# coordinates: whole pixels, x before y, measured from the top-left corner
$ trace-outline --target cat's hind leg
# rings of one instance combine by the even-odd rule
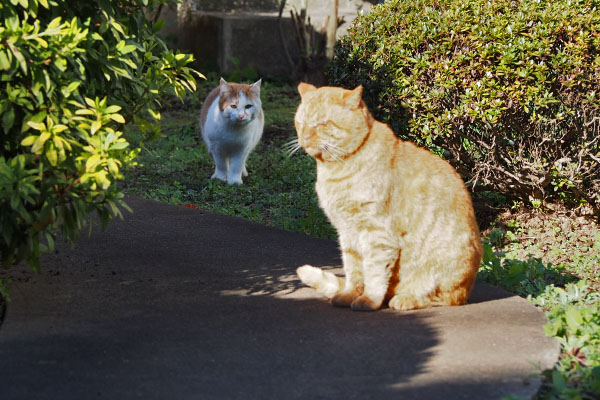
[[[402,260],[400,268],[399,281],[394,291],[394,295],[390,300],[388,304],[390,308],[398,310],[408,310],[424,308],[431,306],[432,295],[434,295],[439,284],[436,279],[431,273],[431,269],[424,265],[420,265],[419,262],[424,262],[424,260],[409,260],[408,257]]]
[[[441,274],[437,277],[430,273],[420,273],[416,270],[414,273],[401,276],[399,284],[396,288],[394,297],[389,301],[389,307],[398,310],[407,310],[418,309],[435,306],[450,306],[466,304],[475,281],[476,269],[474,271],[466,270],[462,271],[457,268],[454,274],[447,273]],[[430,271],[434,268],[422,268],[418,271]]]

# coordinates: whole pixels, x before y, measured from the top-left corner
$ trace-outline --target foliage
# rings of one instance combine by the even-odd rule
[[[600,5],[597,0],[490,1],[486,0],[389,0],[356,19],[348,33],[339,43],[329,74],[331,84],[350,87],[361,84],[365,87],[364,96],[376,118],[390,123],[400,136],[421,144],[448,158],[470,183],[539,206],[546,196],[555,195],[570,204],[589,203],[600,216],[600,102],[598,98],[600,86]]]
[[[152,10],[166,0],[97,0],[77,2],[65,0],[9,0],[0,3],[0,173],[0,261],[7,267],[24,259],[34,269],[39,268],[40,253],[47,247],[52,248],[55,233],[61,231],[65,238],[73,240],[84,225],[88,214],[95,211],[105,225],[112,216],[121,215],[117,205],[125,206],[116,182],[123,177],[123,169],[134,164],[138,150],[130,147],[123,134],[123,126],[132,121],[145,133],[156,133],[160,102],[168,94],[181,97],[185,91],[195,89],[194,71],[187,66],[192,60],[192,56],[170,52],[157,35],[162,23],[147,21],[143,11]]]
[[[484,241],[484,258],[478,277],[486,282],[497,285],[524,297],[544,310],[549,321],[544,327],[546,335],[557,339],[561,347],[561,353],[559,361],[552,370],[542,371],[547,378],[545,385],[537,397],[541,399],[593,399],[600,395],[600,329],[600,294],[584,280],[575,281],[574,277],[566,274],[562,268],[555,268],[550,264],[545,265],[540,259],[532,258],[525,260],[506,258],[504,252],[494,251],[492,236],[496,238],[500,235],[496,232]]]
[[[494,253],[493,249],[489,242],[484,242],[484,252],[482,265],[477,276],[487,282],[503,288],[524,297],[531,296],[536,296],[544,291],[549,281],[562,285],[574,279],[565,273],[563,269],[555,268],[550,264],[545,265],[540,258],[530,258],[524,260],[505,258],[502,252]]]
[[[600,295],[590,290],[585,281],[581,281],[575,284],[569,284],[563,289],[559,287],[548,286],[544,293],[533,299],[534,303],[548,309],[546,314],[550,322],[545,326],[546,335],[557,338],[561,346],[561,356],[559,362],[552,371],[546,371],[546,375],[550,380],[552,386],[547,397],[561,399],[591,399],[600,397],[600,330]]]

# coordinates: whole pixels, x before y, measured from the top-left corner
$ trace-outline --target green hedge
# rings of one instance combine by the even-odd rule
[[[195,89],[194,71],[187,67],[193,56],[171,52],[156,34],[162,23],[149,21],[144,12],[152,13],[164,0],[97,0],[81,1],[59,0],[3,0],[0,5],[0,262],[6,267],[23,260],[38,269],[40,253],[45,248],[52,248],[55,233],[61,230],[65,239],[74,239],[83,226],[89,213],[96,212],[104,223],[118,213],[123,195],[115,183],[122,178],[122,169],[135,164],[136,149],[131,149],[123,134],[123,125],[133,122],[143,130],[152,133],[160,116],[160,102],[167,95],[182,96],[185,91]]]
[[[365,88],[365,98],[376,118],[390,123],[399,136],[415,141],[448,158],[471,184],[501,192],[509,197],[538,203],[551,195],[575,204],[588,203],[600,216],[600,149],[598,136],[600,111],[600,2],[592,0],[513,1],[505,0],[389,0],[355,20],[347,35],[339,41],[329,74],[330,84],[352,88],[361,83]]]

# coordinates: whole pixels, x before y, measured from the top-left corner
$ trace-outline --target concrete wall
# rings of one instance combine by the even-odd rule
[[[254,70],[261,76],[280,76],[297,79],[298,67],[302,58],[296,36],[294,25],[290,16],[290,9],[300,10],[304,5],[312,25],[317,32],[322,31],[331,6],[331,0],[287,0],[286,7],[281,20],[278,20],[279,0],[199,0],[186,22],[179,20],[176,33],[169,36],[177,39],[172,45],[184,51],[192,52],[200,65],[216,68],[223,74],[228,74],[237,68],[243,69],[250,68]],[[368,12],[372,4],[379,1],[351,0],[339,0],[339,15],[344,17],[345,23],[337,32],[338,37],[344,34],[346,30],[359,11]],[[291,59],[291,63],[283,47],[286,46]],[[234,59],[239,60],[239,65],[235,66]],[[169,18],[173,19],[173,9]],[[167,26],[174,24],[167,22]]]
[[[276,16],[262,15],[232,15],[213,13],[195,12],[186,26],[180,28],[177,46],[194,54],[200,65],[205,64],[216,66],[222,73],[227,74],[238,68],[244,69],[249,68],[254,69],[260,76],[289,76],[294,70],[285,56],[284,41],[293,59],[293,63],[297,63],[299,51],[295,38],[293,23],[290,18],[282,19],[281,24],[283,39],[280,33],[280,25]],[[239,60],[239,65],[235,66],[234,59]]]

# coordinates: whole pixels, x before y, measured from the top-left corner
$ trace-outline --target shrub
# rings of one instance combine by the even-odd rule
[[[55,234],[60,230],[66,239],[73,240],[84,225],[89,213],[96,212],[105,225],[112,216],[118,215],[123,196],[116,184],[125,168],[133,165],[138,150],[129,148],[129,143],[123,136],[123,126],[132,121],[145,132],[153,133],[160,117],[159,102],[167,94],[182,96],[185,91],[195,89],[194,71],[187,67],[193,56],[170,52],[157,34],[161,22],[152,23],[143,14],[154,9],[166,0],[94,0],[81,2],[65,0],[9,0],[0,3],[0,207],[0,260],[5,267],[24,260],[36,270],[39,266],[40,251],[47,247],[52,248]]]
[[[600,3],[595,0],[512,1],[508,0],[389,0],[355,20],[347,35],[339,41],[329,73],[330,84],[352,88],[360,83],[365,87],[364,96],[376,118],[390,123],[399,136],[417,142],[446,157],[472,185],[500,192],[510,198],[538,203],[551,194],[579,204],[587,202],[600,215],[600,141],[598,132],[600,125]]]

